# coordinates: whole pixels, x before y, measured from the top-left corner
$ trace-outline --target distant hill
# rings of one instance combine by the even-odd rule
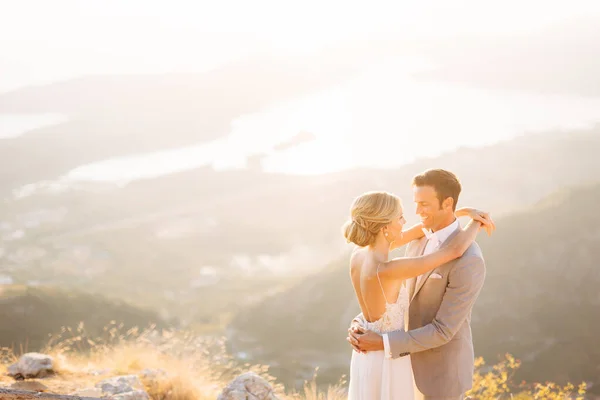
[[[32,130],[20,136],[0,141],[0,159],[4,160],[0,175],[0,194],[25,184],[58,177],[79,166],[111,158],[200,144],[226,136],[230,131],[232,122],[241,115],[258,112],[270,106],[340,82],[361,67],[366,61],[338,51],[299,60],[294,58],[260,55],[236,61],[203,73],[185,74],[93,76],[45,85],[28,87],[0,94],[0,114],[54,113],[67,116],[67,122]],[[313,68],[310,63],[321,62],[320,68]]]
[[[221,317],[270,292],[281,290],[300,276],[322,269],[324,265],[339,258],[346,246],[339,232],[352,199],[365,190],[389,189],[403,198],[409,222],[415,222],[410,181],[414,174],[431,167],[443,167],[456,172],[465,186],[460,204],[469,204],[492,211],[496,216],[521,209],[562,187],[600,180],[600,126],[590,130],[529,135],[483,148],[473,149],[463,148],[436,158],[424,159],[395,170],[360,169],[321,176],[291,176],[242,170],[221,172],[206,168],[135,182],[122,188],[89,185],[59,193],[41,193],[5,202],[0,212],[0,234],[8,238],[1,244],[0,272],[21,284],[37,281],[73,288],[85,286],[86,290],[123,298],[138,305],[153,307],[163,315],[177,316],[191,323],[221,323]]]
[[[524,362],[518,377],[529,381],[554,380],[565,382],[592,381],[600,385],[596,369],[600,362],[600,352],[597,348],[597,339],[600,334],[600,321],[596,318],[600,304],[597,288],[600,284],[600,271],[597,266],[600,255],[600,215],[594,211],[600,203],[600,184],[560,190],[534,206],[497,220],[498,230],[492,238],[480,234],[479,243],[483,250],[488,272],[485,285],[473,315],[473,328],[476,353],[492,363],[498,355],[510,352]],[[288,291],[271,297],[258,304],[239,313],[230,328],[234,351],[244,351],[260,362],[277,361],[276,374],[289,379],[297,378],[294,371],[307,371],[319,364],[322,379],[334,379],[342,373],[347,373],[350,350],[344,339],[349,321],[359,310],[350,284],[346,257],[302,281]]]
[[[46,287],[0,286],[0,347],[11,347],[18,352],[22,349],[26,351],[39,351],[48,340],[50,335],[60,333],[62,327],[71,327],[75,331],[80,322],[84,323],[85,328],[91,337],[97,337],[102,335],[104,327],[108,326],[111,321],[115,321],[117,325],[122,323],[124,331],[136,326],[142,329],[154,324],[159,328],[167,328],[170,324],[154,312],[137,308],[121,301],[110,300],[101,296],[70,290],[69,291]]]

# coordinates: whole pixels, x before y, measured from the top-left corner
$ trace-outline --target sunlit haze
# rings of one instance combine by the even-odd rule
[[[583,16],[590,17],[600,13],[600,5],[594,1],[572,1],[568,6],[562,1],[505,1],[493,4],[476,1],[435,1],[406,4],[393,1],[374,1],[367,7],[362,4],[337,1],[306,1],[291,4],[277,1],[217,1],[213,2],[179,1],[170,2],[131,0],[86,1],[2,0],[0,4],[0,35],[1,61],[0,90],[8,90],[23,85],[69,78],[86,74],[176,72],[201,71],[242,55],[261,50],[280,52],[304,52],[349,40],[382,38],[443,37],[465,35],[513,34],[525,31],[537,31],[551,24]]]
[[[439,1],[407,5],[395,2],[375,2],[368,9],[341,2],[305,2],[293,5],[273,1],[251,2],[180,2],[168,3],[132,1],[81,2],[77,1],[2,2],[0,17],[0,71],[0,90],[90,75],[114,74],[199,73],[258,53],[290,58],[288,62],[302,64],[305,57],[323,49],[350,46],[353,41],[412,40],[435,38],[498,37],[540,32],[549,27],[600,12],[597,2],[575,2],[566,7],[563,2],[502,2],[495,6],[474,1],[448,2]],[[479,146],[514,137],[527,132],[589,126],[600,117],[599,101],[570,94],[546,96],[510,88],[493,92],[457,84],[416,80],[412,74],[438,67],[435,62],[413,54],[389,55],[365,62],[359,71],[331,87],[283,100],[255,113],[242,114],[232,121],[229,135],[213,142],[148,154],[138,154],[78,167],[65,175],[70,179],[125,181],[208,165],[221,169],[246,167],[248,156],[261,155],[264,171],[300,174],[328,173],[361,166],[394,167],[424,156],[433,156],[460,146]],[[1,137],[13,136],[33,122],[0,115]],[[304,131],[314,139],[283,151],[273,151],[274,147]]]
[[[352,358],[386,363],[365,368],[373,378],[382,365],[403,365],[404,378],[413,379],[410,364],[421,355],[435,361],[435,381],[448,372],[470,399],[600,399],[599,304],[600,268],[600,0],[409,1],[273,0],[0,0],[0,398],[18,389],[115,399],[105,379],[128,375],[118,383],[119,398],[176,400],[233,399],[220,394],[232,379],[241,379],[235,397],[264,398],[248,393],[257,383],[281,400],[357,400],[349,395]],[[395,359],[356,353],[346,339],[351,321],[362,312],[368,329],[373,351],[380,350],[380,332],[396,330]],[[53,376],[30,373],[27,357],[13,365],[24,352],[42,352],[61,362]],[[488,221],[486,229],[453,235],[454,226],[465,228],[472,218]],[[444,394],[424,393],[426,398],[459,398]],[[17,392],[20,400],[46,397]],[[264,382],[247,373],[270,374]],[[471,364],[473,352],[486,361]]]

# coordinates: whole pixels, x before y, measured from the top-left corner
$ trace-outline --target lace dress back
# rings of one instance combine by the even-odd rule
[[[348,395],[348,400],[411,400],[415,398],[414,383],[410,357],[386,358],[383,351],[372,351],[365,353],[359,353],[353,350],[351,359],[349,388]],[[385,313],[377,320],[366,324],[367,329],[380,333],[385,333],[397,330],[404,330],[405,315],[409,305],[409,296],[407,287],[402,284],[395,302],[391,303],[386,300]],[[379,281],[382,292],[383,287]]]
[[[373,322],[367,322],[367,329],[371,330],[380,334],[398,330],[404,330],[405,314],[408,308],[409,302],[409,297],[408,290],[405,284],[401,285],[396,301],[392,303],[388,303],[378,272],[377,275],[378,279],[385,301],[386,299],[386,309],[382,316],[377,320]]]

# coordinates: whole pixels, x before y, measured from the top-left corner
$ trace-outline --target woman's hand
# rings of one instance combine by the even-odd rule
[[[466,216],[472,219],[481,223],[483,229],[485,229],[489,237],[495,231],[496,227],[494,222],[489,213],[474,208],[468,207],[462,207],[464,208],[457,209],[455,214],[458,217]]]

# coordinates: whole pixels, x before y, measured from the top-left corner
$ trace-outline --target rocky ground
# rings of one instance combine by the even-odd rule
[[[8,400],[19,400],[42,399],[67,400],[90,400],[96,398],[87,397],[64,395],[31,391],[26,391],[11,389],[0,389],[0,398]]]
[[[56,371],[54,359],[49,355],[37,353],[26,353],[16,362],[7,367],[5,374],[0,375],[0,399],[23,400],[30,399],[79,400],[99,399],[114,400],[149,400],[155,398],[194,399],[203,400],[208,397],[195,393],[182,391],[176,376],[170,376],[166,371],[159,369],[143,369],[134,374],[116,375],[114,371],[89,369],[80,372]],[[218,400],[229,400],[245,398],[254,398],[262,400],[280,400],[271,384],[256,373],[248,372],[238,376],[220,390]]]
[[[0,389],[1,398],[28,398],[32,396],[30,392],[37,393],[36,398],[53,398],[51,396],[44,395],[54,393],[58,395],[77,394],[83,388],[89,387],[94,388],[94,380],[95,376],[88,371],[78,373],[68,372],[55,373],[53,358],[47,355],[36,353],[27,353],[6,369],[6,373],[0,376]],[[40,393],[44,393],[43,397]],[[86,396],[82,392],[81,395]]]

